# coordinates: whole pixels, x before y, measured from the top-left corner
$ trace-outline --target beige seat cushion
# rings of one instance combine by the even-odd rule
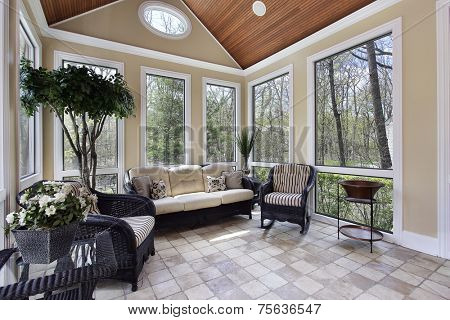
[[[136,167],[129,170],[129,174],[131,181],[134,177],[143,176],[149,176],[152,181],[154,180],[158,181],[163,180],[166,186],[166,193],[168,197],[172,196],[172,192],[170,183],[169,174],[169,169],[159,166],[150,166],[148,167]]]
[[[230,190],[222,191],[212,193],[213,195],[220,196],[222,200],[222,204],[228,204],[252,199],[254,195],[253,191],[246,189],[234,189]]]
[[[171,168],[169,170],[169,175],[172,193],[173,196],[198,192],[204,192],[205,190],[203,182],[202,171],[200,166],[196,165],[182,165],[182,166]]]
[[[172,197],[168,197],[160,199],[156,200],[152,200],[156,208],[156,215],[160,215],[177,212],[181,212],[184,211],[184,203]]]
[[[203,191],[208,192],[208,185],[207,176],[216,177],[222,176],[222,172],[229,172],[234,171],[234,169],[231,165],[223,163],[214,163],[216,164],[211,164],[206,166],[202,168],[203,177],[204,189]]]
[[[199,193],[194,193],[186,194],[175,196],[175,199],[180,201],[184,203],[184,211],[188,211],[206,208],[216,207],[221,205],[222,201],[221,197],[217,196],[213,193],[197,192]]]

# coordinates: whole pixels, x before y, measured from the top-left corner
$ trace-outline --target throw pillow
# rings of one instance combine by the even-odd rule
[[[232,172],[224,172],[221,174],[225,177],[226,187],[228,189],[243,189],[243,185],[242,181],[243,177],[243,172],[241,171],[236,171]]]
[[[166,186],[164,181],[162,180],[158,181],[152,181],[150,192],[150,198],[154,200],[162,199],[166,197],[167,197],[166,190]]]
[[[208,192],[226,191],[225,177],[223,176],[215,177],[207,176],[208,188]]]
[[[149,198],[150,196],[150,186],[152,182],[151,181],[149,176],[140,176],[136,177],[132,177],[132,183],[134,188],[138,194]]]

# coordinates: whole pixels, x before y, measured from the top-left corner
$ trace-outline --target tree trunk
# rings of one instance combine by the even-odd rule
[[[366,46],[367,50],[368,58],[369,74],[371,90],[373,102],[375,123],[376,125],[377,139],[377,143],[379,151],[381,162],[381,169],[387,169],[392,167],[392,163],[389,150],[389,146],[386,131],[385,121],[381,97],[380,87],[377,64],[375,48],[375,45],[373,41],[369,41]]]
[[[342,126],[340,114],[338,111],[336,99],[336,94],[334,78],[334,63],[332,59],[330,59],[328,64],[329,70],[329,78],[330,84],[331,98],[333,113],[335,119],[338,139],[339,155],[340,166],[345,166],[346,164],[344,147],[342,130]]]

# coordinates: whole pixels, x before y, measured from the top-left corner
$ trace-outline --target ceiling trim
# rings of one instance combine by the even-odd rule
[[[244,70],[180,56],[120,43],[61,30],[50,28],[47,23],[40,1],[29,1],[30,6],[43,36],[79,44],[141,56],[148,58],[161,60],[224,73],[242,76],[248,76],[280,60],[344,29],[398,3],[403,0],[378,0],[365,7],[345,17],[323,29],[309,36]]]

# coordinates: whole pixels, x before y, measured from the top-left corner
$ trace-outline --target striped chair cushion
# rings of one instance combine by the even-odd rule
[[[121,219],[128,223],[135,233],[137,245],[136,246],[138,247],[143,243],[150,233],[154,227],[155,221],[154,217],[150,216],[138,216],[134,217],[126,217]]]
[[[264,199],[265,202],[269,204],[275,205],[290,206],[300,207],[301,205],[302,194],[283,193],[279,192],[272,192],[274,193],[267,194]]]
[[[282,164],[274,167],[273,178],[273,189],[275,192],[288,193],[298,194],[302,193],[307,184],[310,173],[310,167],[306,165],[296,164]]]

